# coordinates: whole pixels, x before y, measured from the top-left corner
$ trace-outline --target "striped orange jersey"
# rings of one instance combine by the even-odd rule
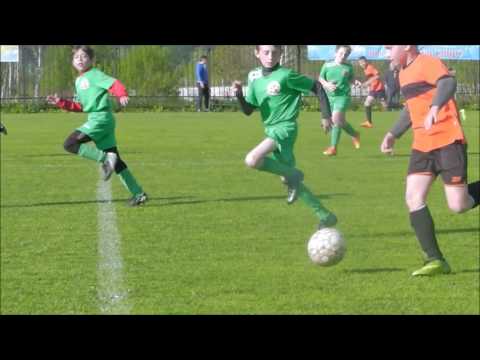
[[[460,123],[456,104],[453,98],[449,99],[438,112],[437,122],[427,131],[424,126],[424,122],[437,91],[437,81],[443,77],[449,76],[448,68],[444,65],[440,59],[424,54],[419,54],[411,63],[401,70],[399,76],[401,91],[406,100],[407,105],[411,120],[414,137],[412,148],[424,152],[428,152],[450,144],[458,140],[466,142],[462,128]]]
[[[367,80],[374,76],[379,76],[380,74],[378,70],[371,64],[367,64],[364,70],[364,73],[367,79]],[[375,92],[379,91],[384,90],[384,86],[381,80],[379,79],[375,79],[369,86],[369,90]]]

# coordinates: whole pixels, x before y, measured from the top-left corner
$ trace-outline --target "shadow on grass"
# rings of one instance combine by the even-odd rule
[[[366,234],[367,233],[361,234],[363,233],[352,234],[351,237],[354,238],[361,237],[359,238],[374,237],[385,237],[392,236],[390,237],[409,236],[414,236],[413,230],[411,231],[405,231],[383,232],[374,232]],[[465,233],[472,233],[479,232],[480,230],[478,227],[469,227],[471,228],[451,229],[437,229],[435,234],[444,234]]]
[[[480,268],[476,268],[478,269],[469,269],[458,271],[454,271],[454,273],[480,273]]]
[[[95,200],[75,201],[53,202],[44,202],[28,204],[1,205],[1,208],[21,208],[36,207],[51,206],[74,205],[93,204],[104,203],[108,203],[110,202],[115,203],[126,202],[130,199],[126,198],[120,198],[122,199],[104,200]],[[179,196],[181,197],[165,197],[149,198],[149,201],[172,200],[187,199],[191,197],[185,197]]]
[[[387,272],[396,272],[403,271],[406,269],[394,268],[368,268],[364,269],[352,269],[344,270],[344,272],[349,273],[354,273],[365,274]]]
[[[150,203],[146,206],[162,206],[185,205],[191,205],[204,203],[221,202],[231,202],[254,201],[282,200],[286,200],[286,195],[279,196],[262,196],[240,197],[229,198],[209,199],[190,200],[184,201],[177,201],[159,204],[152,204]],[[334,193],[328,194],[316,195],[318,199],[330,199],[331,197],[342,196],[348,196],[351,194],[343,193]]]
[[[204,203],[219,202],[229,202],[252,201],[279,200],[285,200],[287,196],[283,195],[281,196],[262,196],[242,197],[230,198],[208,199],[196,199],[192,196],[164,197],[149,197],[149,201],[144,207],[174,206],[175,205],[192,205]],[[110,201],[104,200],[67,201],[53,202],[45,202],[26,204],[22,204],[2,205],[1,208],[23,208],[34,207],[51,206],[74,205],[92,204],[112,202],[115,203],[128,201],[127,197],[120,199],[114,199]],[[328,199],[337,196],[346,196],[351,195],[346,193],[334,193],[330,194],[315,195],[320,199]]]

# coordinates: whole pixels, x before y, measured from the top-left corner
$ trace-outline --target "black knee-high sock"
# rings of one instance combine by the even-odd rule
[[[479,205],[480,201],[480,181],[476,181],[476,182],[468,184],[468,191],[469,195],[473,198],[475,202],[472,208],[473,208]]]
[[[372,122],[372,107],[370,106],[365,106],[366,118],[371,124]]]
[[[410,219],[411,225],[415,231],[418,240],[420,244],[422,249],[427,257],[427,260],[431,260],[438,259],[443,260],[443,256],[439,248],[435,234],[435,230],[434,223],[429,210],[426,205],[425,207],[419,210],[410,213]]]

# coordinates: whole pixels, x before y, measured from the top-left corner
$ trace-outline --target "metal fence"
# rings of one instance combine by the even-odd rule
[[[195,65],[202,54],[207,56],[213,107],[229,106],[235,102],[230,91],[230,86],[233,80],[245,81],[249,71],[260,65],[254,54],[255,45],[205,45],[197,46],[179,45],[174,47],[170,46],[176,65],[177,83],[174,95],[140,93],[126,84],[131,96],[130,107],[173,107],[177,106],[187,108],[191,106],[197,94],[195,74]],[[42,107],[46,96],[53,90],[42,86],[42,79],[61,69],[68,68],[65,80],[58,81],[59,93],[66,97],[73,95],[73,82],[75,75],[71,67],[69,57],[70,53],[65,45],[65,56],[51,64],[45,64],[45,54],[54,50],[61,50],[60,46],[36,45],[20,45],[20,61],[16,63],[1,63],[0,79],[1,101],[2,106],[13,104],[33,109]],[[456,69],[457,85],[457,101],[478,104],[480,93],[480,62],[445,61],[448,66]],[[303,45],[285,45],[281,64],[313,78],[318,78],[323,61],[309,61],[307,55],[307,47]],[[97,54],[97,61],[107,73],[121,77],[120,60],[136,49],[136,45],[104,45]],[[359,100],[367,95],[367,89],[352,88],[353,99]],[[388,67],[387,61],[375,61],[374,64],[382,74]],[[356,62],[353,62],[356,77],[363,79],[363,72]]]

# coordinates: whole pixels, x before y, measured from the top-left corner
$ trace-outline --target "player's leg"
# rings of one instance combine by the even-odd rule
[[[197,83],[198,97],[197,95],[196,102],[196,111],[199,112],[201,111],[202,106],[203,88],[199,85],[201,84]]]
[[[344,126],[344,118],[341,112],[334,110],[332,113],[332,118],[333,126],[331,130],[330,139],[330,145],[323,153],[324,155],[331,156],[335,156],[337,153],[337,147],[339,143],[343,126]]]
[[[210,111],[210,89],[208,85],[205,85],[204,89],[205,105],[205,111]]]
[[[372,105],[374,101],[375,97],[370,94],[369,93],[364,103],[366,120],[361,124],[362,127],[369,128],[373,127],[372,118]]]
[[[92,139],[90,136],[79,130],[76,130],[68,136],[64,143],[64,149],[69,152],[73,154],[77,154],[82,157],[88,159],[101,163],[105,161],[106,157],[106,153],[103,151],[91,146],[89,146],[85,143],[92,141]]]
[[[5,135],[9,134],[8,133],[6,128],[0,121],[0,133],[3,133]]]
[[[451,272],[450,267],[444,258],[437,241],[435,233],[435,227],[434,222],[426,202],[427,195],[432,184],[435,178],[433,174],[411,174],[407,177],[406,196],[406,201],[409,211],[410,221],[411,225],[415,232],[418,241],[425,255],[426,261],[424,266],[412,273],[413,276],[432,275]]]
[[[442,170],[441,175],[444,182],[445,193],[448,205],[451,210],[456,213],[463,213],[475,207],[479,204],[480,190],[480,180],[467,185],[467,144],[456,142],[445,147],[439,151],[437,158],[438,165]]]
[[[142,188],[127,166],[127,165],[120,156],[119,152],[117,147],[113,147],[106,150],[106,152],[113,153],[117,154],[117,162],[114,169],[124,187],[132,194],[132,198],[128,201],[130,206],[137,206],[145,203],[148,199],[147,195]]]

